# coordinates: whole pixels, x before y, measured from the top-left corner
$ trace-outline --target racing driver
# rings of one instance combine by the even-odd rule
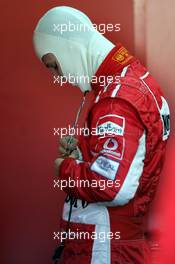
[[[61,139],[60,153],[64,155],[57,158],[55,162],[60,181],[64,179],[68,184],[71,180],[76,183],[73,187],[68,185],[63,189],[67,194],[62,217],[61,227],[65,231],[69,217],[71,204],[72,206],[69,231],[77,234],[73,240],[69,238],[65,240],[64,248],[59,263],[107,264],[151,264],[149,248],[144,233],[144,223],[145,215],[155,194],[164,159],[165,149],[170,132],[170,114],[167,102],[157,82],[144,66],[119,43],[114,44],[97,31],[88,17],[83,13],[71,7],[60,6],[51,9],[42,16],[35,29],[33,39],[35,52],[41,61],[57,76],[63,76],[69,80],[69,76],[76,77],[73,85],[81,89],[84,94],[91,91],[94,95],[94,99],[89,109],[85,123],[85,127],[91,133],[85,133],[77,139],[68,137]],[[101,76],[105,76],[105,82],[101,84]],[[89,235],[82,238],[79,233]],[[83,80],[81,76],[87,76]],[[80,185],[80,181],[85,183]]]

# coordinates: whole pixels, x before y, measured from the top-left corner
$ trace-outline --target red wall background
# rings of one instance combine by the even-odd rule
[[[174,49],[175,43],[175,35],[173,34],[174,30],[175,18],[174,14],[175,2],[172,0],[163,1],[165,0],[145,0],[146,6],[146,14],[145,18],[146,30],[146,57],[148,66],[150,71],[160,83],[170,106],[171,114],[171,136],[167,147],[166,160],[159,187],[156,198],[154,202],[154,214],[151,214],[152,226],[158,231],[163,250],[161,250],[161,261],[159,263],[165,264],[163,263],[173,264],[175,261],[175,252],[174,248],[175,242],[175,208],[174,204],[175,198],[175,164],[174,160],[175,154],[175,113],[174,109],[175,99],[175,88],[174,90],[175,78],[174,72],[175,66],[175,53]]]
[[[53,85],[50,75],[35,56],[32,45],[32,32],[38,20],[43,13],[50,8],[57,5],[70,5],[87,13],[94,23],[121,23],[121,33],[113,32],[105,35],[115,42],[120,41],[132,52],[134,51],[133,24],[133,17],[132,0],[116,0],[106,1],[95,0],[87,1],[28,1],[17,0],[9,2],[5,1],[1,2],[1,57],[1,69],[0,74],[1,86],[0,90],[1,100],[0,104],[1,122],[0,136],[1,140],[0,156],[1,186],[1,237],[2,241],[0,263],[7,264],[34,264],[49,263],[54,248],[57,242],[53,240],[53,232],[59,230],[59,223],[64,195],[59,191],[53,189],[53,179],[54,173],[53,162],[57,156],[57,144],[58,138],[53,136],[53,127],[64,127],[73,122],[82,95],[77,88],[69,87],[59,87]]]

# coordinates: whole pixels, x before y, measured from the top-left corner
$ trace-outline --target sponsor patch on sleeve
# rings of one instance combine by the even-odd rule
[[[97,123],[96,127],[97,131],[97,135],[104,136],[108,135],[110,136],[114,135],[112,136],[118,135],[122,136],[124,135],[125,123],[125,118],[121,116],[110,114],[112,115],[108,115],[100,117]]]
[[[113,55],[112,60],[113,60],[122,65],[127,63],[127,62],[133,58],[133,57],[128,51],[125,47],[122,47]]]
[[[119,166],[119,162],[113,160],[103,156],[99,156],[92,165],[91,168],[91,170],[103,176],[108,179],[112,180],[116,180],[115,179]]]
[[[118,137],[117,139],[115,138],[109,138],[105,141],[103,145],[103,149],[99,152],[102,153],[104,154],[102,155],[104,155],[121,160],[122,160],[124,154],[125,144],[125,139],[122,137]]]

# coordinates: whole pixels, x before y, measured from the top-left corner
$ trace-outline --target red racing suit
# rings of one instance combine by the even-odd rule
[[[66,240],[61,263],[106,264],[150,264],[149,249],[145,240],[143,223],[145,214],[155,194],[164,159],[165,148],[170,131],[170,114],[168,105],[157,82],[139,61],[128,53],[128,52],[121,44],[117,44],[103,61],[96,73],[96,77],[105,76],[107,85],[102,85],[100,81],[91,84],[95,97],[88,114],[85,128],[89,132],[79,138],[79,148],[82,155],[82,159],[65,158],[60,167],[60,180],[77,183],[68,185],[63,189],[68,195],[65,202],[61,227],[65,228],[70,206],[70,197],[74,198],[71,218],[70,231],[76,233],[75,238]]]

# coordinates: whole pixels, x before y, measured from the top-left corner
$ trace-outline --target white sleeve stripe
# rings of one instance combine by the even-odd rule
[[[146,152],[146,134],[145,131],[139,141],[139,145],[135,156],[129,169],[128,173],[122,186],[120,190],[116,196],[113,201],[115,204],[116,205],[123,205],[128,203],[134,196],[136,192],[139,185],[139,180],[142,174],[144,165],[144,161]]]
[[[109,206],[113,206],[124,205],[128,203],[134,196],[136,192],[139,185],[139,181],[141,176],[143,172],[144,162],[146,151],[146,135],[145,130],[142,136],[139,140],[139,145],[135,156],[131,164],[128,172],[124,181],[123,185],[122,185],[120,190],[112,201],[101,203],[104,205]]]

